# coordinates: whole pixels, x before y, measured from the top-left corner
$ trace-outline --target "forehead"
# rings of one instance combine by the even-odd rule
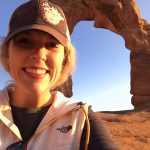
[[[45,38],[58,41],[55,37],[48,33],[40,30],[35,30],[31,29],[33,30],[29,30],[21,32],[17,34],[12,38],[15,38],[21,36],[26,36],[30,38],[31,37],[35,37],[33,36],[40,38],[41,40],[42,37]]]

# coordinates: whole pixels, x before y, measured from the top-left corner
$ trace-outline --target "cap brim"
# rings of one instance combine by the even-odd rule
[[[69,41],[67,37],[59,32],[55,29],[49,26],[47,26],[39,24],[34,24],[32,25],[25,26],[21,28],[20,28],[9,34],[8,35],[5,40],[5,44],[6,43],[15,35],[21,32],[26,31],[32,29],[43,31],[48,33],[54,37],[65,47],[67,46]]]

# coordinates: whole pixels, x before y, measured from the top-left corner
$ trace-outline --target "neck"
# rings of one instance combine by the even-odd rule
[[[14,91],[9,95],[11,95],[10,98],[11,105],[18,107],[23,107],[28,108],[32,107],[35,108],[39,108],[45,106],[46,106],[53,103],[54,97],[54,95],[50,93],[49,89],[46,90],[39,94],[31,93],[24,92],[23,90],[18,90],[20,89],[15,87]]]

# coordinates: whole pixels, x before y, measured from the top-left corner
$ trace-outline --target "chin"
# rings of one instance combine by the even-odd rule
[[[39,95],[46,92],[49,92],[50,90],[48,86],[43,86],[39,85],[35,84],[37,85],[31,84],[29,85],[31,86],[26,87],[26,91],[27,89],[28,93],[31,93],[33,95]]]

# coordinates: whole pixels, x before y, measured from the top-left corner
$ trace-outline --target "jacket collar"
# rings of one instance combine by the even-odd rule
[[[12,116],[11,109],[9,102],[9,91],[13,89],[13,86],[8,86],[1,91],[0,92],[0,119],[4,124],[5,125],[20,139],[22,139],[20,134],[19,130],[15,124],[14,124]]]

